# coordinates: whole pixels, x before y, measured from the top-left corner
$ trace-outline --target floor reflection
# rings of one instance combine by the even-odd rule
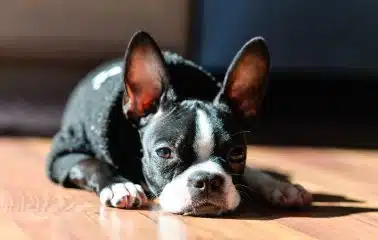
[[[187,234],[187,230],[186,226],[182,220],[179,216],[175,216],[162,214],[159,214],[157,221],[158,226],[157,227],[157,239],[166,240],[173,239],[171,240],[181,239],[188,239]]]
[[[112,240],[129,239],[142,239],[148,236],[148,238],[166,240],[176,240],[180,239],[184,240],[188,239],[188,230],[181,216],[164,213],[158,210],[141,210],[137,211],[133,210],[123,210],[111,208],[102,205],[99,209],[99,224],[106,235]],[[146,223],[146,219],[150,219],[150,221]],[[151,227],[152,224],[155,227]]]
[[[126,218],[124,217],[121,219],[120,215],[119,217],[120,212],[118,209],[114,209],[104,206],[100,206],[99,213],[99,222],[102,227],[106,232],[109,237],[113,240],[118,240],[123,239],[128,236],[136,236],[135,226],[134,219],[130,218]]]

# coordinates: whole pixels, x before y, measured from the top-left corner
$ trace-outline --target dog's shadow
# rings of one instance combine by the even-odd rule
[[[289,209],[275,208],[270,206],[259,196],[255,195],[255,194],[244,189],[241,190],[243,191],[242,198],[242,203],[238,210],[232,213],[223,216],[223,218],[242,219],[268,219],[268,220],[281,218],[292,217],[328,218],[345,216],[353,214],[368,212],[378,212],[378,208],[364,207],[360,207],[357,205],[365,202],[362,200],[349,198],[345,196],[329,194],[327,193],[313,193],[313,204],[315,205],[301,209]],[[290,176],[274,171],[261,169],[266,173],[282,181],[290,182]],[[340,206],[344,203],[352,206]]]

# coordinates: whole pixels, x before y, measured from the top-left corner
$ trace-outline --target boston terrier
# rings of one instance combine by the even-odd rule
[[[90,73],[77,86],[70,97],[65,110],[60,128],[53,140],[47,163],[47,175],[54,182],[66,187],[75,187],[95,192],[99,197],[100,203],[117,208],[135,209],[146,206],[149,199],[157,199],[163,211],[182,215],[211,215],[215,216],[236,210],[242,200],[237,187],[243,185],[260,194],[271,204],[283,207],[299,207],[311,204],[312,196],[301,186],[277,180],[255,169],[246,167],[247,148],[245,135],[250,125],[256,118],[263,100],[270,68],[270,58],[266,42],[262,37],[252,38],[239,50],[228,68],[223,84],[217,84],[212,75],[192,62],[170,52],[161,51],[157,44],[149,34],[140,30],[133,36],[128,45],[125,57],[100,66]]]

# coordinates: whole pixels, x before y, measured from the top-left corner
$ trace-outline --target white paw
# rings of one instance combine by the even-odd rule
[[[311,205],[312,201],[312,194],[310,193],[300,185],[287,183],[279,183],[273,188],[272,188],[266,192],[266,196],[268,200],[275,206],[288,207],[301,207]]]
[[[127,182],[125,183],[116,183],[102,189],[99,195],[101,203],[110,206],[118,208],[124,208],[128,209],[133,208],[139,208],[147,204],[148,200],[142,188],[139,184],[134,184],[131,182]]]

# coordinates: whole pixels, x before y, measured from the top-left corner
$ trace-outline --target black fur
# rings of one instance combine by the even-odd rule
[[[136,183],[143,181],[141,161],[141,144],[138,132],[125,117],[122,110],[124,89],[121,73],[108,77],[97,91],[93,87],[93,79],[100,73],[115,67],[122,67],[125,60],[118,59],[100,66],[86,76],[75,89],[69,99],[63,116],[61,128],[53,138],[52,145],[47,161],[47,175],[53,182],[68,187],[97,188],[97,192],[106,183],[96,184],[101,187],[89,187],[75,184],[79,181],[84,184],[85,180],[77,180],[71,181],[68,177],[70,171],[77,172],[83,170],[82,179],[90,179],[94,173],[81,166],[95,165],[91,169],[98,169],[96,179],[108,179],[108,176],[101,176],[103,168],[117,169],[117,173]],[[164,52],[165,61],[171,77],[171,84],[179,100],[196,98],[211,101],[219,91],[220,87],[212,76],[193,63],[173,53]]]

